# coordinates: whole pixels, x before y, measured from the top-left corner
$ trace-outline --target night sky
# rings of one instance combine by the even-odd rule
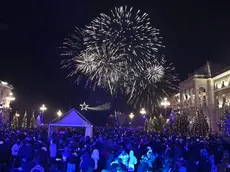
[[[222,2],[221,4],[207,3],[199,1],[191,1],[187,2],[179,0],[158,1],[132,0],[36,0],[31,1],[25,0],[12,2],[11,6],[7,4],[0,5],[0,57],[1,61],[0,74],[0,79],[8,82],[15,87],[14,91],[16,96],[15,108],[20,109],[36,109],[43,103],[47,104],[50,114],[54,113],[57,109],[67,110],[71,104],[71,107],[79,108],[79,104],[85,101],[91,105],[102,104],[112,100],[108,95],[102,91],[93,92],[89,89],[84,89],[84,84],[78,85],[74,83],[74,78],[66,79],[67,70],[61,70],[60,63],[62,59],[60,55],[61,51],[58,47],[62,45],[63,40],[68,34],[72,32],[75,26],[82,27],[98,16],[100,12],[108,13],[110,9],[123,5],[133,6],[133,7],[149,14],[153,26],[159,28],[165,45],[164,53],[167,59],[175,65],[181,80],[185,79],[188,73],[199,67],[208,60],[220,63],[225,63],[230,61],[230,4]],[[125,99],[121,97],[114,103],[114,108],[129,111],[124,104]]]

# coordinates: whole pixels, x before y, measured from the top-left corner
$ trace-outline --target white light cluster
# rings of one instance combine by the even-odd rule
[[[8,83],[3,81],[1,81],[1,84],[4,85],[8,85]]]
[[[166,99],[168,98],[163,98],[165,99],[161,102],[161,106],[164,106],[166,108],[168,106],[170,106],[170,102]]]

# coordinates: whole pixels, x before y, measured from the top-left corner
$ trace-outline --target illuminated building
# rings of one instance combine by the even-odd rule
[[[215,65],[208,62],[208,63],[196,71],[191,75],[184,81],[180,83],[179,88],[179,93],[173,96],[172,101],[172,107],[176,112],[176,110],[181,111],[189,109],[192,110],[201,109],[204,113],[207,118],[212,131],[216,133],[218,130],[219,117],[220,113],[220,109],[224,107],[230,105],[230,67],[220,69],[220,66]]]
[[[7,82],[1,81],[0,82],[0,115],[1,123],[5,124],[8,123],[9,119],[10,107],[11,102],[15,100],[15,99],[12,92],[13,88],[13,86],[8,84]]]

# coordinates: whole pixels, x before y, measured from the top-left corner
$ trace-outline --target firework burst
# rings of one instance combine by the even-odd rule
[[[135,65],[139,63],[145,62],[146,63],[153,59],[155,60],[159,55],[158,51],[162,46],[161,38],[159,35],[159,30],[151,26],[150,21],[146,13],[142,14],[140,11],[134,12],[133,8],[129,8],[125,7],[116,8],[111,11],[111,15],[101,14],[88,25],[84,31],[84,43],[88,48],[93,49],[98,46],[101,46],[103,43],[108,42],[116,45],[120,47],[121,52],[127,54],[126,58],[128,62],[132,63]]]
[[[88,82],[92,83],[95,88],[96,86],[104,88],[109,88],[109,90],[112,95],[115,93],[119,83],[122,79],[124,74],[125,74],[125,70],[127,66],[126,62],[122,60],[125,55],[126,54],[118,53],[119,49],[119,45],[115,47],[111,44],[108,45],[106,44],[100,47],[96,47],[93,49],[87,49],[84,51],[82,51],[80,55],[76,56],[70,60],[67,66],[69,67],[74,66],[73,71],[72,69],[71,75],[76,74],[76,73],[81,77],[82,75],[88,77]]]
[[[125,94],[129,97],[128,102],[128,103],[132,104],[135,108],[139,108],[143,107],[147,108],[151,112],[155,111],[154,110],[155,105],[159,104],[160,101],[166,96],[170,96],[173,92],[177,90],[178,78],[178,77],[175,72],[175,68],[171,64],[167,64],[163,57],[162,60],[157,63],[159,64],[155,64],[148,66],[147,66],[140,71],[129,74],[133,77],[129,77],[129,80],[126,80],[126,83],[124,89]]]
[[[151,109],[153,104],[155,104],[164,96],[176,89],[175,85],[177,81],[174,68],[166,63],[159,50],[163,47],[158,29],[152,27],[149,20],[147,13],[141,14],[141,11],[136,11],[131,8],[123,7],[113,9],[110,15],[102,14],[87,25],[81,31],[78,29],[66,39],[63,47],[64,51],[63,55],[70,57],[72,59],[64,61],[64,67],[72,68],[70,75],[78,75],[78,79],[85,75],[88,79],[86,83],[90,83],[94,87],[107,88],[113,96],[118,90],[119,90],[129,97],[128,102],[136,107],[141,106]]]

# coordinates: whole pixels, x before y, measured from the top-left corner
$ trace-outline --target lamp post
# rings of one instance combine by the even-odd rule
[[[130,124],[131,124],[134,117],[134,115],[135,114],[131,113],[130,112],[129,117],[131,120]]]
[[[57,112],[58,118],[60,118],[62,114],[62,113],[59,109]]]
[[[42,118],[41,123],[44,124],[44,113],[47,109],[47,107],[43,104],[40,108],[40,110],[42,114],[41,113]]]
[[[17,113],[15,114],[16,118],[16,128],[18,128],[18,122],[19,120],[18,119],[20,116],[21,115]]]
[[[134,114],[132,113],[131,114],[130,112],[129,117],[131,120],[134,118]]]
[[[147,115],[146,114],[146,111],[143,107],[140,111],[140,112],[142,115],[143,116]]]
[[[166,117],[166,111],[168,106],[170,106],[170,102],[166,99],[168,98],[163,98],[165,99],[161,102],[161,106],[163,106],[165,110],[165,119]]]

